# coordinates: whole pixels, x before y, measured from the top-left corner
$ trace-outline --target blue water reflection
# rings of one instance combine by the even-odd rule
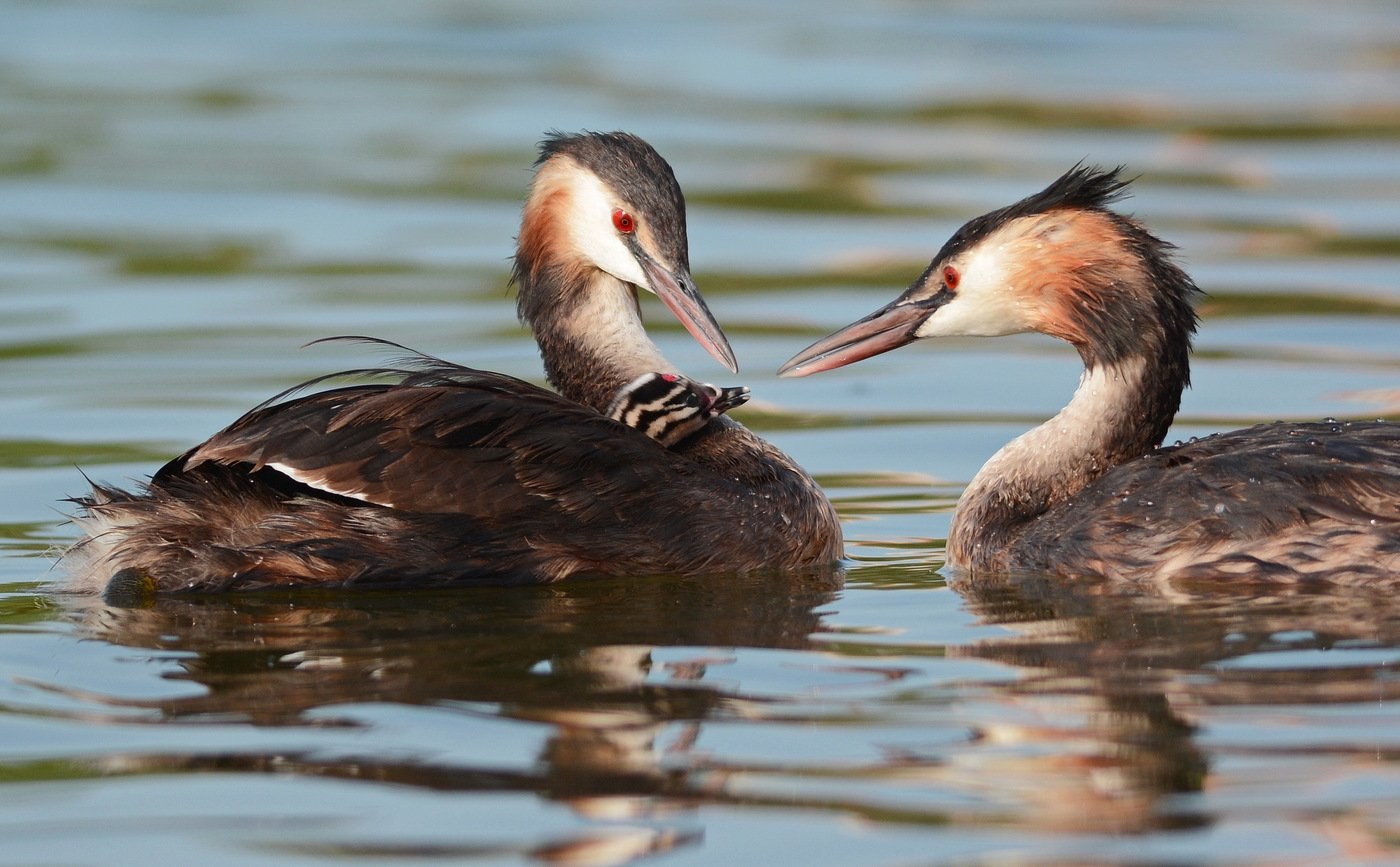
[[[1380,864],[1400,857],[1399,614],[1389,592],[1298,595],[1139,593],[1015,576],[995,585],[950,585],[937,570],[955,496],[990,453],[1062,405],[1079,374],[1074,353],[1047,340],[945,341],[811,380],[777,380],[771,371],[798,348],[889,298],[964,219],[1032,192],[1080,159],[1142,173],[1129,209],[1172,241],[1210,296],[1177,437],[1270,419],[1400,415],[1400,8],[1385,2],[987,3],[629,3],[89,2],[0,2],[0,652],[0,798],[9,860],[26,863],[322,863],[334,859],[618,864],[664,854],[667,863],[1237,863],[1291,860]],[[755,400],[737,414],[816,473],[842,509],[851,559],[844,584],[652,578],[497,592],[167,600],[149,609],[112,609],[51,590],[50,554],[73,536],[58,500],[84,489],[77,466],[103,480],[138,478],[267,396],[309,376],[367,361],[354,347],[298,347],[330,333],[370,333],[481,367],[539,380],[537,351],[517,325],[505,278],[534,142],[547,128],[634,129],[670,159],[690,201],[691,265],[736,348]],[[667,356],[703,380],[720,372],[658,306],[647,314]]]

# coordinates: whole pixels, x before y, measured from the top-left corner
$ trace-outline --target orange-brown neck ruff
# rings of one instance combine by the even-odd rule
[[[158,471],[144,490],[131,493],[95,484],[77,519],[88,535],[64,557],[79,588],[136,587],[141,593],[306,586],[540,583],[587,575],[696,575],[757,570],[832,569],[841,555],[841,532],[833,507],[812,480],[784,454],[725,416],[715,418],[673,450],[601,414],[618,388],[642,373],[671,368],[643,331],[636,304],[636,286],[679,294],[662,297],[722,363],[732,364],[732,352],[689,278],[682,200],[668,165],[639,138],[616,133],[550,137],[523,217],[516,271],[521,314],[535,331],[549,372],[563,396],[519,380],[420,356],[391,371],[360,371],[392,377],[390,383],[352,386],[270,401]]]
[[[627,260],[625,250],[618,258],[599,261],[600,251],[623,250],[599,216],[610,209],[596,176],[568,155],[557,155],[539,170],[524,208],[514,272],[520,318],[533,329],[550,383],[570,399],[604,412],[618,389],[644,373],[674,369],[644,331],[635,285],[617,274],[631,275],[637,264]]]

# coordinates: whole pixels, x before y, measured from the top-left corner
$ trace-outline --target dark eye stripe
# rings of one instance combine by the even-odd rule
[[[696,389],[707,388],[683,377],[663,374],[652,374],[641,378],[621,391],[609,411],[609,416],[639,431],[669,447],[698,430],[718,411],[707,411],[703,408],[709,395],[703,395]],[[717,396],[719,390],[708,386]]]

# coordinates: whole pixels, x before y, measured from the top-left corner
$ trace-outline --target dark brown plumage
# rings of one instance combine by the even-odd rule
[[[1189,351],[1197,320],[1191,304],[1200,290],[1171,259],[1172,248],[1137,222],[1107,209],[1127,187],[1119,174],[1076,166],[1046,190],[968,223],[954,235],[915,283],[896,301],[804,350],[783,366],[784,374],[803,375],[842,366],[928,336],[993,336],[1037,330],[1074,344],[1086,369],[1074,398],[1055,418],[1004,447],[978,472],[958,504],[947,543],[949,564],[972,571],[1033,570],[1057,574],[1172,581],[1323,579],[1344,582],[1400,578],[1400,425],[1384,422],[1261,425],[1160,449],[1189,380]]]
[[[639,286],[657,293],[710,352],[732,368],[733,355],[688,274],[683,200],[668,166],[646,143],[628,134],[553,136],[545,143],[523,216],[516,271],[521,315],[532,328],[557,394],[510,377],[416,355],[397,369],[358,372],[395,377],[395,382],[343,387],[263,405],[158,471],[142,493],[95,485],[77,520],[89,534],[65,554],[78,587],[101,590],[111,578],[119,594],[308,585],[548,582],[588,574],[711,573],[834,565],[842,553],[836,513],[813,481],[786,456],[726,416],[715,414],[670,448],[604,415],[613,397],[644,374],[671,369],[642,328],[635,294]]]
[[[1242,577],[1265,581],[1294,581],[1311,576],[1346,583],[1400,579],[1400,425],[1386,422],[1267,423],[1158,449],[1121,464],[1027,526],[1016,540],[1011,566],[1062,563],[1056,571],[1102,575],[1137,574],[1205,584]]]

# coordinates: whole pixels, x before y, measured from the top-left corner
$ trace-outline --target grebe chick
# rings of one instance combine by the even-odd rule
[[[680,374],[653,372],[641,376],[624,386],[618,393],[605,413],[608,417],[640,431],[668,448],[673,447],[704,428],[709,420],[747,402],[751,391],[743,386],[721,388],[707,383],[701,383]]]
[[[1026,569],[1058,574],[1189,581],[1241,577],[1285,582],[1317,577],[1340,583],[1400,577],[1400,423],[1368,422],[1260,425],[1165,448],[1160,447],[1190,378],[1188,358],[1197,319],[1191,303],[1200,290],[1170,257],[1174,248],[1129,218],[1108,209],[1129,185],[1118,173],[1077,166],[1038,194],[968,222],[947,242],[924,273],[894,302],[806,348],[783,366],[782,375],[800,376],[836,368],[929,336],[1000,336],[1035,331],[1066,340],[1078,350],[1086,370],[1071,401],[1056,417],[1009,443],[985,464],[963,493],[952,520],[946,556],[951,567],[974,571]]]
[[[538,583],[597,574],[698,574],[831,566],[841,558],[841,533],[835,511],[812,479],[787,456],[725,415],[714,415],[669,448],[605,416],[617,393],[653,371],[674,369],[642,328],[637,290],[654,292],[708,351],[733,371],[733,352],[690,277],[683,196],[669,165],[645,141],[623,132],[552,136],[543,142],[523,212],[513,272],[520,315],[534,333],[553,392],[510,377],[418,356],[391,383],[336,388],[261,406],[158,471],[142,492],[95,484],[75,520],[87,534],[64,555],[74,588],[100,592],[111,581],[116,595],[357,584]]]

